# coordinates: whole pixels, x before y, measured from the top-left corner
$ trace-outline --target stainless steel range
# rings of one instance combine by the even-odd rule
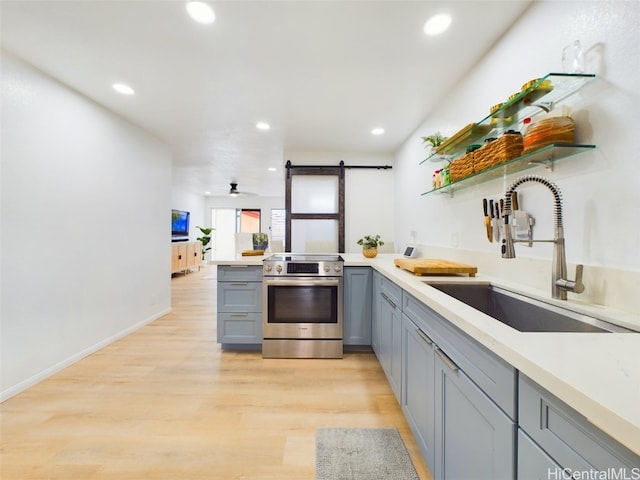
[[[343,259],[338,255],[311,255],[286,253],[273,255],[263,261],[263,343],[262,350],[264,358],[343,358]]]

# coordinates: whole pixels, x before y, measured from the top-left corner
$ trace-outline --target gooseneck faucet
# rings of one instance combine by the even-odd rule
[[[505,207],[503,216],[504,228],[504,236],[501,249],[503,258],[516,258],[514,243],[521,240],[514,240],[509,222],[512,218],[512,195],[520,184],[531,182],[537,182],[547,187],[552,193],[554,197],[554,240],[526,240],[526,242],[550,242],[554,244],[552,267],[552,298],[566,300],[568,291],[579,293],[584,292],[584,286],[582,282],[583,265],[576,265],[576,279],[573,281],[566,279],[567,274],[564,233],[563,229],[562,196],[558,186],[542,176],[528,175],[515,180],[505,193]]]

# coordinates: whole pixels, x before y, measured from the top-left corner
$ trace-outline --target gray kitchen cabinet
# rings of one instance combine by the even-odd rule
[[[534,442],[524,431],[518,428],[517,478],[520,480],[548,480],[551,478],[562,478],[562,476],[555,473],[550,475],[551,472],[561,472],[561,467]]]
[[[372,310],[371,345],[373,350],[378,358],[380,354],[380,302],[382,299],[381,294],[382,282],[383,276],[376,271],[373,271],[373,278],[372,297],[371,306]]]
[[[515,422],[506,415],[443,351],[436,347],[435,378],[435,456],[433,475],[435,480],[485,480],[489,479],[502,480],[515,479]]]
[[[434,465],[435,421],[435,397],[434,393],[435,379],[435,345],[430,337],[403,313],[402,318],[403,325],[402,364],[402,410],[428,466],[433,469]]]
[[[613,478],[632,478],[633,472],[640,478],[640,457],[590,423],[587,419],[565,403],[524,375],[520,373],[519,384],[519,426],[538,448],[565,472],[604,471],[615,471],[617,476],[625,472],[627,476],[610,477]],[[519,478],[548,478],[545,463],[530,464],[524,462],[518,465]]]
[[[401,306],[402,294],[402,289],[382,275],[375,289],[376,295],[374,299],[375,305],[375,325],[377,337],[377,344],[374,350],[398,401],[400,402],[401,396],[402,330]]]
[[[217,341],[223,346],[252,345],[257,346],[262,344],[262,267],[245,265],[218,265],[217,299]]]
[[[435,344],[447,354],[465,373],[476,384],[512,419],[516,420],[516,406],[517,372],[515,368],[469,336],[457,327],[411,295],[404,292],[402,311],[433,340]]]
[[[408,293],[403,293],[403,361],[402,404],[404,413],[435,479],[515,479],[515,430],[516,370],[497,357]]]
[[[344,267],[344,303],[343,307],[344,329],[343,344],[351,346],[370,346],[372,341],[372,303],[373,281],[373,273],[371,267]]]

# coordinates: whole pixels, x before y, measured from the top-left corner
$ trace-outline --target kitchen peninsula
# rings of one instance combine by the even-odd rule
[[[343,254],[345,269],[352,267],[369,267],[400,288],[404,293],[418,301],[514,368],[521,378],[527,377],[565,403],[569,405],[592,424],[625,446],[635,454],[640,456],[640,363],[637,358],[640,345],[640,333],[528,333],[515,330],[425,284],[429,280],[442,279],[442,277],[418,277],[393,265],[397,254],[380,254],[377,258],[368,259],[359,254]],[[609,320],[624,318],[623,326],[640,331],[640,317],[626,314],[623,318],[612,310],[568,301],[564,302],[551,300],[548,293],[533,290],[480,273],[475,277],[447,277],[447,281],[467,283],[485,282],[519,291],[529,296]],[[238,257],[213,260],[210,264],[260,267],[265,257]]]

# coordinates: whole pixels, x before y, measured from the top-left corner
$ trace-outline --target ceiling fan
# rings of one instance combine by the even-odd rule
[[[230,182],[230,188],[229,195],[232,196],[238,196],[255,195],[255,194],[247,192],[242,192],[238,190],[238,184],[234,182]]]

